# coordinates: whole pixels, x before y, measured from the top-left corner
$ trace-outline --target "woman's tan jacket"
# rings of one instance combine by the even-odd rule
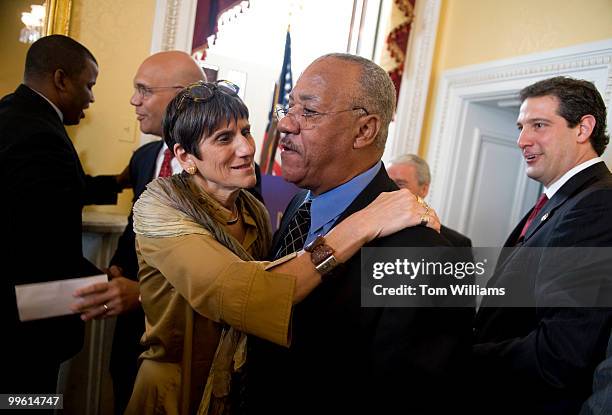
[[[140,357],[141,365],[127,413],[132,409],[141,413],[161,409],[172,414],[175,408],[168,408],[175,399],[164,394],[174,395],[177,399],[176,413],[193,412],[197,410],[204,395],[204,389],[216,353],[214,382],[209,385],[213,392],[227,393],[232,362],[227,362],[230,351],[234,366],[244,362],[246,350],[243,337],[235,334],[241,332],[251,334],[281,345],[289,345],[289,328],[296,277],[265,271],[271,264],[266,262],[245,262],[227,248],[215,240],[208,231],[181,212],[164,205],[145,192],[136,204],[134,211],[137,250],[139,261],[139,282],[142,304],[146,317],[146,328],[141,343],[148,348]],[[243,208],[242,219],[246,226],[246,235],[242,244],[248,253],[259,236],[253,218]],[[167,363],[180,364],[180,379],[166,379],[172,376],[163,368]],[[156,374],[155,362],[159,362],[159,378]],[[223,330],[225,345],[219,346]],[[227,332],[228,325],[237,331]],[[146,374],[140,375],[146,365]]]

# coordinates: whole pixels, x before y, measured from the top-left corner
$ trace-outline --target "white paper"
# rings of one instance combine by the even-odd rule
[[[41,283],[25,284],[15,286],[17,304],[20,321],[26,321],[71,314],[73,313],[69,306],[79,301],[79,297],[74,297],[73,294],[77,289],[88,286],[95,283],[107,282],[108,278],[106,274],[102,274],[94,276],[45,282]]]

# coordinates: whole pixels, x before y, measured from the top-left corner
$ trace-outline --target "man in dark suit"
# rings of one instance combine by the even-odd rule
[[[456,310],[427,308],[360,308],[361,278],[360,255],[356,255],[329,275],[304,301],[294,307],[290,349],[284,349],[259,339],[250,339],[247,376],[246,405],[249,413],[437,413],[452,403],[454,374],[467,354],[471,338],[471,309]],[[330,54],[315,60],[300,77],[290,95],[289,108],[280,113],[279,128],[284,135],[280,142],[283,178],[304,189],[290,202],[274,240],[272,254],[277,258],[311,244],[352,213],[365,207],[381,193],[399,189],[389,178],[381,161],[388,129],[395,107],[395,90],[387,72],[369,60],[348,54]],[[425,226],[416,226],[373,241],[369,246],[376,247],[442,246],[446,244],[437,232]],[[308,212],[305,231],[297,233],[303,212]],[[324,255],[311,254],[312,261],[324,260]],[[447,394],[448,400],[436,399],[439,392]]]
[[[595,370],[593,382],[593,393],[585,402],[582,407],[579,415],[608,415],[612,406],[612,332],[611,334],[607,349],[605,360],[599,364]]]
[[[485,297],[477,315],[474,352],[477,389],[483,394],[478,398],[484,413],[577,414],[582,403],[590,394],[594,368],[603,360],[612,324],[611,308],[592,308],[603,304],[576,301],[585,284],[571,279],[577,274],[595,276],[611,261],[600,264],[591,262],[590,255],[580,254],[580,258],[570,250],[565,251],[570,259],[555,255],[554,247],[612,247],[612,176],[600,157],[610,139],[606,134],[606,108],[600,95],[591,82],[562,77],[557,77],[538,82],[523,89],[520,94],[522,103],[517,123],[520,131],[518,142],[526,163],[528,176],[544,185],[545,191],[533,210],[518,224],[505,243],[505,247],[516,247],[509,253],[503,253],[488,285],[521,293],[516,299],[534,308],[497,307],[493,299]],[[600,275],[609,277],[609,269]],[[533,247],[549,247],[538,251]]]
[[[400,188],[406,188],[411,191],[415,195],[425,199],[428,194],[431,178],[430,170],[426,161],[420,157],[414,154],[405,154],[392,160],[387,170],[389,176],[396,184]],[[448,227],[441,225],[440,233],[446,239],[455,247],[472,247],[472,242],[468,237]]]
[[[3,201],[0,205],[0,214],[3,219],[2,246],[3,281],[0,318],[6,335],[2,355],[3,374],[0,392],[55,393],[59,364],[77,353],[82,347],[84,325],[78,316],[59,317],[20,323],[16,306],[15,285],[78,277],[101,273],[82,256],[81,211],[84,204],[116,204],[117,194],[126,184],[123,176],[89,176],[84,173],[76,151],[63,125],[76,125],[84,115],[84,111],[94,100],[93,90],[99,70],[94,56],[81,44],[65,36],[51,35],[40,39],[29,48],[26,58],[23,84],[0,101],[0,165]]]

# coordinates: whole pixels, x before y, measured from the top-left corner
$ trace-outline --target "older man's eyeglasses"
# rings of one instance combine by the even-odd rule
[[[318,120],[324,116],[333,115],[345,112],[354,111],[363,111],[365,115],[369,115],[369,113],[364,107],[355,107],[345,110],[325,112],[319,112],[303,108],[300,112],[294,107],[288,107],[280,105],[275,105],[275,113],[276,117],[279,122],[287,116],[292,116],[299,123],[301,131],[315,128]]]
[[[211,99],[217,93],[222,93],[233,96],[237,96],[239,91],[239,87],[231,82],[226,80],[220,80],[213,82],[206,82],[200,81],[187,86],[184,90],[180,92],[181,96],[178,106],[178,110],[182,107],[184,100],[188,99],[195,102],[205,102]]]
[[[139,84],[134,87],[135,92],[137,92],[141,99],[148,99],[157,91],[169,89],[182,89],[184,86],[165,86],[149,87]]]

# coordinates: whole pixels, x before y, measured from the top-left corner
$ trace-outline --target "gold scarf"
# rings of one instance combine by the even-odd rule
[[[225,220],[223,207],[213,198],[198,188],[189,175],[183,174],[157,179],[151,182],[135,204],[133,209],[134,225],[134,232],[139,235],[158,238],[195,234],[210,235],[234,253],[244,261],[253,261],[254,259],[233,236],[226,232],[222,224]],[[198,415],[218,415],[227,413],[229,408],[227,404],[230,392],[231,374],[241,369],[246,360],[247,335],[227,325],[222,332],[198,411]],[[270,249],[271,237],[268,214],[264,206],[248,192],[241,190],[237,200],[238,208],[246,209],[255,221],[259,238],[253,243],[253,254],[255,258],[262,259]]]

